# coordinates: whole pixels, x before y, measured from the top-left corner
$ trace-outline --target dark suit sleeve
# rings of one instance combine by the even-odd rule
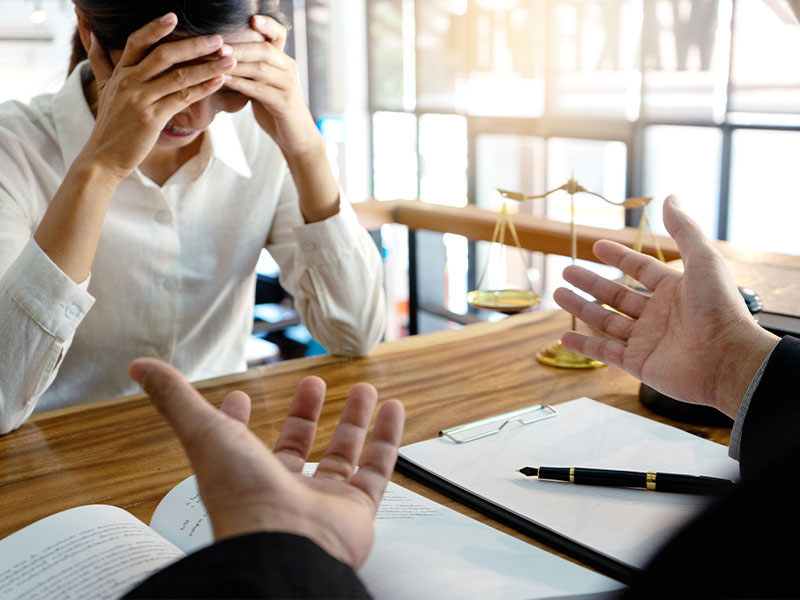
[[[759,384],[754,393],[743,424],[740,454],[740,468],[742,481],[746,481],[775,461],[791,452],[797,445],[800,437],[800,340],[787,335],[778,344],[773,351]]]
[[[369,594],[351,567],[335,559],[307,538],[287,533],[263,532],[224,540],[191,555],[154,574],[123,597],[126,598],[370,598]]]
[[[800,494],[800,402],[797,398],[800,380],[800,340],[786,336],[773,351],[759,385],[754,394],[743,425],[740,461],[742,483],[732,492],[721,498],[671,540],[652,561],[626,593],[626,597],[775,598],[798,596],[796,554],[793,550],[800,535],[800,515],[796,501]]]

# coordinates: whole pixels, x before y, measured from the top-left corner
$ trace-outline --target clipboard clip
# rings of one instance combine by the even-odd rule
[[[458,445],[499,433],[508,423],[516,421],[523,425],[526,425],[557,416],[558,412],[553,406],[546,404],[539,404],[477,421],[439,431],[439,437],[446,437]]]

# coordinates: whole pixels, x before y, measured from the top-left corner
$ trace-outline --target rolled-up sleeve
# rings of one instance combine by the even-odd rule
[[[280,280],[285,289],[294,297],[295,305],[311,335],[331,353],[346,356],[361,356],[367,354],[383,336],[386,319],[382,259],[379,251],[370,235],[359,223],[351,206],[340,191],[340,205],[338,213],[323,221],[308,224],[304,223],[295,194],[291,188],[279,204],[268,241],[267,248],[280,267]]]
[[[0,363],[0,433],[6,433],[18,427],[33,411],[39,398],[49,387],[56,375],[63,356],[67,352],[78,327],[94,303],[94,299],[88,292],[88,279],[80,284],[75,283],[55,265],[31,238],[0,278],[0,335],[5,347]]]

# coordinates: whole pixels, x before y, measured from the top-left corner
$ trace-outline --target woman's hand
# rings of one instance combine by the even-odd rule
[[[307,223],[322,221],[336,214],[339,209],[339,190],[328,160],[324,140],[317,129],[301,91],[294,61],[283,52],[287,30],[275,20],[261,15],[255,15],[251,22],[252,29],[264,37],[264,41],[232,44],[237,65],[226,79],[225,86],[251,99],[253,113],[260,127],[271,136],[281,149],[293,178],[298,193],[300,209]]]
[[[283,52],[287,33],[286,28],[272,18],[257,15],[252,18],[251,28],[265,37],[265,42],[246,42],[233,45],[237,65],[226,82],[225,86],[250,98],[254,115],[260,127],[270,135],[281,148],[288,161],[316,152],[323,146],[322,139],[314,123],[300,87],[294,60]]]
[[[162,17],[149,23],[131,35],[116,64],[92,33],[88,55],[97,83],[97,99],[96,122],[83,154],[102,164],[119,178],[124,178],[144,160],[154,147],[164,127],[172,117],[192,104],[220,89],[225,83],[224,74],[232,70],[236,63],[229,46],[224,47],[221,35],[194,37],[158,44],[174,30],[179,20],[173,12]]]

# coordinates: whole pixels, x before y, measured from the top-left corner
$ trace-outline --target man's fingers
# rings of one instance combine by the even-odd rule
[[[593,247],[593,251],[598,258],[608,265],[616,267],[642,284],[650,290],[654,290],[658,284],[665,276],[679,274],[675,270],[654,258],[635,251],[621,244],[607,240],[598,240]]]
[[[629,318],[621,315],[594,302],[589,302],[566,288],[558,288],[554,293],[553,298],[560,306],[588,325],[614,338],[626,340],[630,337],[633,321]]]
[[[372,499],[376,510],[395,465],[404,427],[404,408],[401,402],[395,399],[384,402],[378,413],[372,435],[362,455],[357,472],[350,483],[362,490]]]
[[[567,331],[562,336],[561,341],[563,346],[569,350],[590,358],[604,363],[623,368],[623,357],[626,346],[624,342],[592,336],[588,336],[572,331]]]
[[[219,417],[219,413],[186,379],[175,367],[156,359],[145,358],[136,360],[129,366],[129,373],[132,379],[138,383],[148,395],[156,407],[175,431],[180,440],[188,451],[192,441],[198,432],[205,430],[208,424]]]
[[[362,450],[367,431],[377,400],[377,391],[372,385],[365,383],[358,383],[352,387],[348,395],[339,423],[335,429],[327,449],[318,466],[315,477],[349,480],[353,473]]]
[[[707,255],[717,253],[716,249],[711,245],[698,224],[679,208],[677,200],[674,196],[670,195],[666,199],[663,205],[663,221],[668,232],[678,245],[679,251],[685,263],[692,260],[692,256],[697,256],[698,252]]]
[[[221,405],[220,409],[223,413],[236,420],[248,426],[251,410],[251,399],[247,394],[241,391],[234,391],[226,396]]]
[[[274,453],[290,471],[300,472],[307,457],[311,450],[315,438],[317,425],[323,404],[326,390],[325,382],[318,377],[310,376],[304,378],[297,387],[288,415],[274,449]]]
[[[565,268],[563,272],[564,280],[593,296],[597,300],[633,318],[639,318],[646,304],[649,297],[615,281],[611,281],[585,268],[576,265],[572,265]]]

